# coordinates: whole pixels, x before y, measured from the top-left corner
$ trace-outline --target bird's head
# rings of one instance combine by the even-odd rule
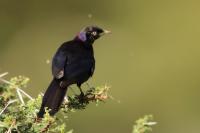
[[[102,36],[111,32],[107,30],[105,30],[96,26],[89,26],[87,27],[86,27],[78,33],[77,38],[82,41],[85,42],[93,42]]]

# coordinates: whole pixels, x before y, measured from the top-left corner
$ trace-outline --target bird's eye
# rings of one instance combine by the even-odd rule
[[[94,36],[98,35],[97,34],[96,30],[95,32],[94,30],[91,34]]]

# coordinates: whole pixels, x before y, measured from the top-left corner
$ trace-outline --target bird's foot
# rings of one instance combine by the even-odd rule
[[[83,92],[81,92],[81,93],[78,97],[80,103],[84,103],[85,99],[85,96]]]

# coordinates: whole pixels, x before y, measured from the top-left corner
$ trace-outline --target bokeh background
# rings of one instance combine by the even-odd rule
[[[51,65],[47,63],[52,57],[59,45],[65,41],[72,39],[80,29],[88,25],[97,25],[112,30],[112,34],[99,39],[94,45],[96,61],[96,70],[94,76],[89,82],[92,86],[100,86],[106,84],[112,86],[111,93],[117,100],[111,100],[100,106],[91,105],[85,110],[70,114],[66,124],[69,129],[73,128],[76,133],[130,133],[134,122],[137,118],[147,114],[153,114],[158,124],[154,128],[154,133],[200,133],[200,107],[199,103],[200,99],[200,10],[200,1],[194,0],[164,0],[126,0],[122,1],[110,0],[60,0],[56,1],[50,0],[0,0],[0,72],[9,71],[9,77],[20,75],[30,76],[31,82],[26,90],[35,98],[40,92],[44,92],[51,79]]]

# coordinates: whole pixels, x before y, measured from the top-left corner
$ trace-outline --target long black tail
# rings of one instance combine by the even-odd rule
[[[45,113],[45,108],[46,106],[49,110],[50,109],[49,113],[52,117],[55,113],[57,113],[62,102],[65,96],[67,89],[67,87],[63,88],[60,87],[60,81],[56,79],[53,79],[45,93],[43,98],[40,110],[38,114],[37,113],[38,117],[38,118],[42,118]]]

